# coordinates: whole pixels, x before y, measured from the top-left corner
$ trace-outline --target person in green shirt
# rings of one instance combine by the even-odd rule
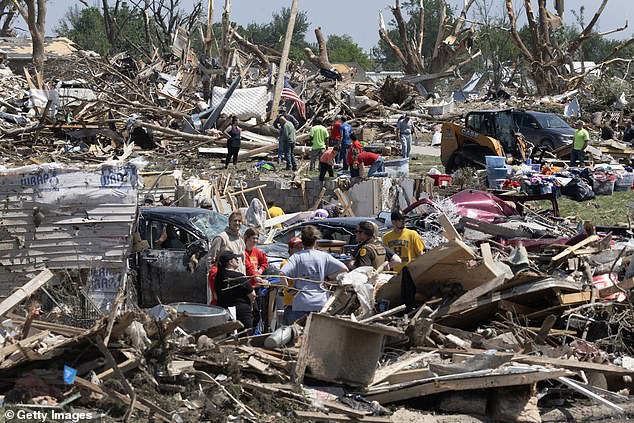
[[[314,121],[315,125],[311,128],[310,133],[310,137],[312,144],[312,148],[310,154],[310,165],[309,169],[312,171],[316,168],[316,164],[319,160],[321,156],[326,149],[326,141],[329,136],[328,131],[326,127],[322,125],[322,117],[317,117]]]
[[[281,116],[280,121],[282,128],[280,136],[281,145],[283,150],[283,155],[286,161],[286,170],[290,170],[297,171],[297,166],[296,161],[294,155],[294,150],[296,139],[296,133],[295,128],[292,122],[288,120],[283,116]]]
[[[585,150],[587,147],[590,137],[588,131],[584,127],[584,123],[581,119],[576,122],[576,128],[574,134],[573,148],[571,152],[570,163],[570,167],[576,167],[578,162],[580,166],[585,166]]]

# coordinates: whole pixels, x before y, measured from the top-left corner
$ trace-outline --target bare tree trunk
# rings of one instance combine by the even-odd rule
[[[459,16],[451,22],[446,12],[447,8],[446,1],[442,0],[440,17],[434,52],[430,60],[423,60],[422,51],[424,40],[424,0],[419,0],[419,4],[421,16],[419,22],[420,26],[419,31],[415,39],[411,40],[407,31],[407,27],[400,8],[400,0],[395,0],[395,5],[390,7],[396,22],[402,47],[401,49],[391,40],[387,31],[382,13],[379,11],[379,35],[401,62],[407,75],[417,75],[419,76],[407,78],[411,81],[421,82],[427,91],[433,91],[438,80],[457,73],[460,67],[467,63],[480,54],[471,55],[468,49],[468,39],[471,35],[471,28],[463,29],[467,13],[475,0],[466,0]],[[447,27],[452,31],[447,35]]]
[[[507,14],[510,20],[511,36],[525,58],[531,64],[530,73],[537,87],[538,93],[542,95],[560,92],[566,88],[566,82],[574,79],[575,84],[579,84],[579,78],[570,78],[571,70],[566,69],[565,65],[571,63],[573,55],[581,46],[587,40],[594,37],[593,29],[604,9],[608,0],[603,0],[592,19],[572,43],[565,50],[561,48],[555,30],[559,25],[559,19],[553,19],[554,15],[547,9],[547,0],[538,0],[538,18],[534,13],[531,0],[524,0],[524,6],[531,38],[532,45],[530,50],[522,41],[517,30],[517,17],[513,8],[512,0],[505,0]],[[558,17],[562,19],[564,10],[564,0],[555,0],[555,7]],[[625,29],[626,26],[610,32],[615,32]]]
[[[212,30],[214,18],[214,0],[208,0],[207,13],[207,19],[205,36],[204,41],[204,51],[209,59],[212,55],[212,48],[213,44],[212,35]]]
[[[261,64],[265,68],[265,72],[268,72],[270,69],[270,63],[266,55],[262,52],[258,46],[250,42],[240,35],[235,29],[236,28],[231,27],[231,37],[243,48],[248,51],[252,53],[257,57]]]
[[[0,28],[0,36],[5,37],[11,37],[15,36],[15,32],[12,27],[14,19],[16,16],[15,7],[11,0],[0,0],[0,20],[3,16],[4,18]]]
[[[45,57],[44,43],[45,39],[46,2],[46,0],[25,0],[26,9],[25,11],[16,0],[12,0],[17,10],[26,22],[30,32],[32,41],[32,60],[35,70],[38,75],[38,81],[43,81],[43,65]]]
[[[305,48],[304,51],[305,56],[316,66],[321,69],[332,69],[332,65],[329,60],[327,48],[327,44],[320,27],[319,27],[314,30],[316,38],[318,43],[319,50],[319,54],[320,55],[316,56],[309,47]]]

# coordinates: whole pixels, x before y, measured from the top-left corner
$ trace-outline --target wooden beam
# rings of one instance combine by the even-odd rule
[[[280,61],[278,75],[276,81],[269,119],[273,120],[277,117],[279,104],[281,97],[281,92],[284,85],[284,81],[292,37],[296,18],[298,11],[299,0],[293,0],[291,8],[290,15]]]
[[[377,401],[382,404],[390,403],[449,391],[474,390],[511,386],[528,385],[544,380],[553,379],[557,379],[558,377],[571,375],[570,371],[562,370],[556,370],[547,372],[537,371],[528,373],[502,374],[488,376],[456,378],[452,379],[440,379],[390,392],[386,392],[372,395],[366,395],[366,398],[371,401]]]
[[[572,246],[567,247],[565,250],[554,256],[551,260],[551,266],[553,266],[562,259],[564,259],[577,250],[581,249],[581,248],[594,242],[599,240],[601,238],[597,235],[591,235],[586,238],[578,243]]]
[[[39,274],[17,290],[3,301],[0,304],[0,316],[3,316],[10,311],[17,305],[30,296],[54,277],[53,273],[49,269],[45,269],[39,273]]]

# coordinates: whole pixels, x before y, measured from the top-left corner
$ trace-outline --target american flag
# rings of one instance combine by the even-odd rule
[[[290,86],[285,86],[282,90],[281,94],[281,98],[289,99],[293,101],[296,105],[299,113],[302,118],[306,120],[306,107],[305,103]]]

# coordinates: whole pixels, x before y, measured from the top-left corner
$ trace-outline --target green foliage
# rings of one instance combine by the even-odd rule
[[[365,70],[370,70],[373,66],[373,62],[368,55],[349,35],[346,34],[341,36],[335,35],[330,35],[327,40],[327,46],[329,59],[333,63],[341,63],[356,62]]]
[[[290,8],[284,7],[278,12],[273,12],[271,22],[260,24],[253,22],[244,27],[239,26],[239,30],[240,34],[250,41],[255,44],[273,49],[279,52],[282,50],[286,34],[286,30],[290,19]],[[296,18],[292,37],[291,48],[289,55],[290,58],[296,60],[303,58],[303,48],[310,46],[305,40],[306,34],[310,24],[307,13],[303,11],[298,11]]]
[[[106,54],[109,50],[109,44],[106,35],[103,18],[99,9],[94,7],[81,9],[76,5],[69,9],[64,17],[58,24],[54,30],[57,36],[63,36],[68,38],[75,42],[83,49],[92,50],[100,54]]]
[[[423,52],[423,56],[427,58],[432,57],[438,31],[441,13],[442,0],[424,0],[425,20],[424,25]],[[383,70],[402,70],[402,64],[389,47],[382,40],[371,50],[371,54],[375,61],[381,66]],[[403,15],[406,22],[407,31],[410,40],[415,40],[419,31],[420,12],[417,6],[419,2],[412,0],[408,0],[402,4]],[[403,49],[396,22],[393,18],[387,25],[388,29],[388,34],[391,39],[399,48]],[[447,11],[448,16],[452,16],[453,12],[449,7]]]
[[[94,51],[102,55],[110,55],[127,50],[132,55],[140,54],[137,48],[149,51],[144,35],[143,17],[138,9],[129,9],[125,4],[120,10],[118,21],[126,23],[121,25],[119,34],[112,46],[107,39],[103,16],[98,8],[93,7],[80,9],[76,6],[69,9],[64,17],[55,29],[56,35],[67,37],[79,45],[82,49]]]

